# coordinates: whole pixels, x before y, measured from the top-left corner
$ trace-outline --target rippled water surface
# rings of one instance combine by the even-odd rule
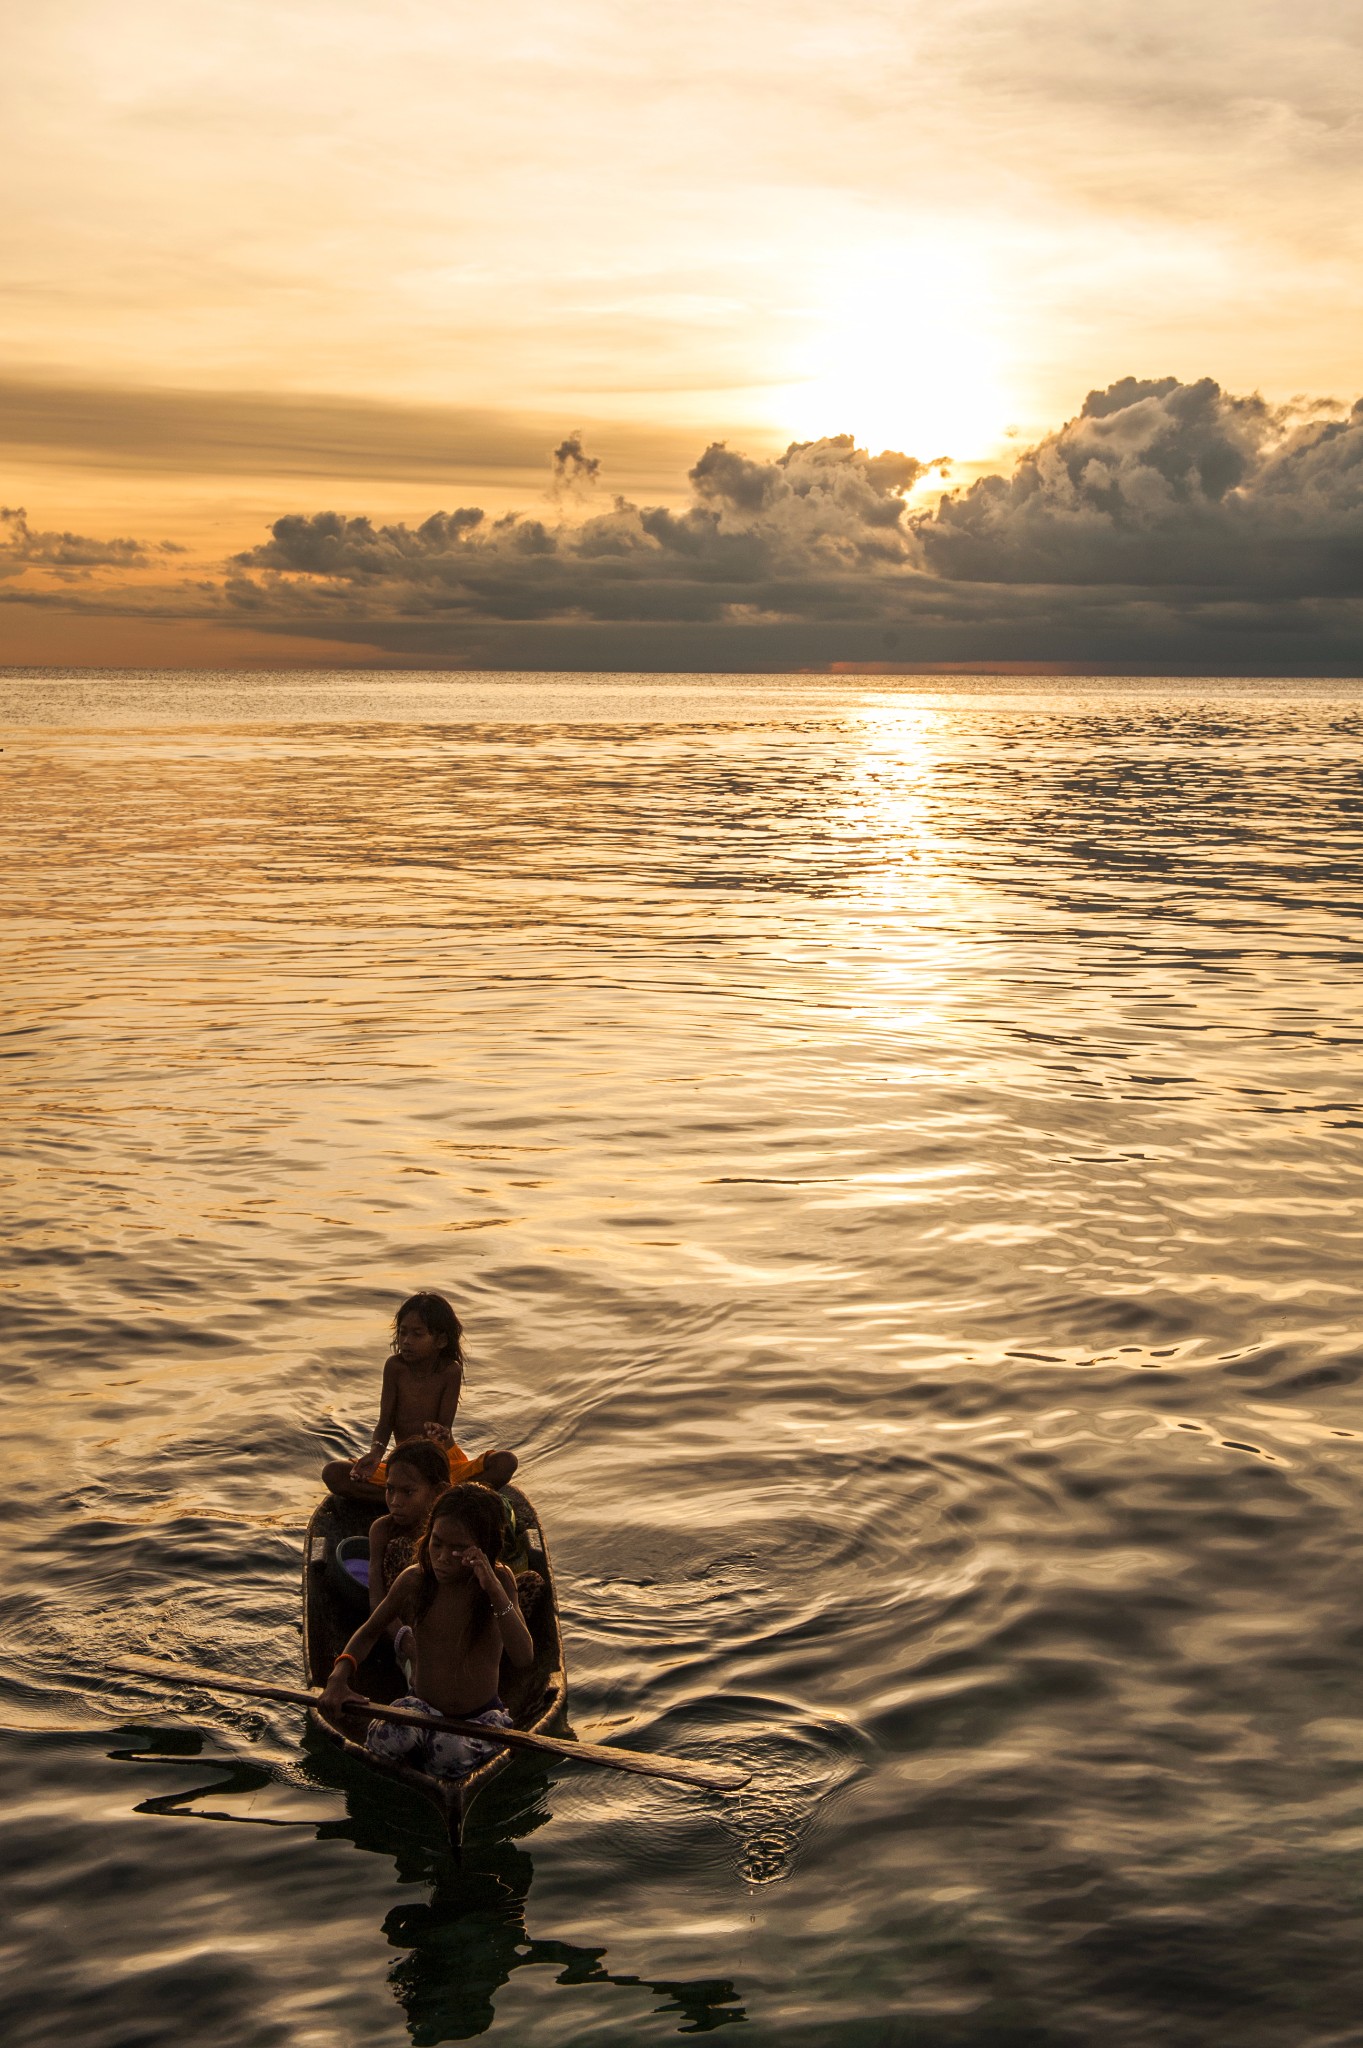
[[[1363,2031],[1363,1598],[1360,1591],[1361,696],[1340,685],[1072,684],[930,692],[866,682],[378,677],[9,680],[3,701],[9,975],[5,1624],[0,1662],[0,1855],[10,1875],[0,2025],[11,2048],[323,2048],[500,2038],[511,2048],[602,2048],[730,2027],[774,2048],[1046,2048],[1357,2043]],[[102,1676],[119,1652],[146,1649],[297,1683],[299,1544],[322,1462],[367,1437],[392,1308],[418,1284],[449,1291],[471,1334],[463,1441],[512,1443],[556,1551],[577,1733],[751,1763],[752,1789],[727,1800],[575,1767],[511,1773],[453,1862],[424,1809],[303,1740],[299,1716]]]

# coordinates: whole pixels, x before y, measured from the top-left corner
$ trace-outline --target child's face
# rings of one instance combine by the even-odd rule
[[[473,1535],[460,1519],[445,1516],[432,1528],[428,1553],[432,1570],[438,1582],[449,1583],[467,1575],[468,1568],[463,1562],[464,1554],[471,1548],[477,1547]]]
[[[390,1467],[385,1488],[385,1497],[388,1510],[396,1522],[405,1529],[421,1524],[439,1488],[427,1483],[413,1467],[400,1463]]]
[[[396,1335],[397,1350],[404,1362],[421,1367],[427,1367],[439,1361],[443,1355],[442,1341],[429,1330],[417,1314],[409,1311],[398,1324]]]

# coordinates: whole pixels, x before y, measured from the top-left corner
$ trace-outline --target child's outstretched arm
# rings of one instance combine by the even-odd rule
[[[351,1466],[351,1478],[368,1482],[380,1462],[392,1434],[396,1417],[398,1393],[398,1359],[391,1355],[386,1361],[383,1369],[379,1418],[371,1437],[371,1448]]]

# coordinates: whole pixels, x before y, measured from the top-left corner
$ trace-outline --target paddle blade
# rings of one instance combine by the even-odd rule
[[[528,1731],[497,1730],[503,1740],[516,1736],[509,1745],[535,1749],[567,1759],[590,1763],[637,1775],[668,1780],[708,1790],[735,1792],[750,1782],[752,1773],[741,1768],[688,1759],[679,1759],[622,1747],[541,1737]]]
[[[311,1706],[317,1704],[317,1694],[297,1688],[288,1688],[264,1682],[245,1680],[211,1668],[183,1664],[137,1654],[129,1654],[108,1663],[107,1670],[160,1679],[175,1684],[196,1686],[206,1690],[224,1691],[269,1700]]]

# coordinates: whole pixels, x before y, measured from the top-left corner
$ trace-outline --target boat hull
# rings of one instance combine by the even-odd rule
[[[336,1560],[336,1548],[345,1538],[365,1535],[380,1506],[328,1495],[319,1503],[308,1525],[303,1562],[303,1658],[307,1684],[318,1689],[325,1684],[339,1651],[365,1618],[366,1602],[349,1586]],[[536,1655],[528,1670],[519,1670],[503,1661],[500,1692],[516,1727],[545,1735],[564,1732],[566,1712],[566,1677],[553,1571],[537,1514],[528,1499],[514,1486],[504,1490],[516,1513],[519,1543],[525,1546],[529,1566],[543,1575],[545,1586],[529,1622]],[[334,1717],[315,1707],[308,1716],[317,1733],[371,1772],[405,1784],[438,1810],[454,1845],[458,1845],[469,1809],[480,1795],[511,1766],[515,1752],[502,1747],[462,1779],[440,1779],[403,1765],[383,1762],[364,1747],[365,1717],[360,1713]],[[404,1695],[408,1687],[386,1642],[367,1657],[355,1680],[357,1690],[384,1704]]]

